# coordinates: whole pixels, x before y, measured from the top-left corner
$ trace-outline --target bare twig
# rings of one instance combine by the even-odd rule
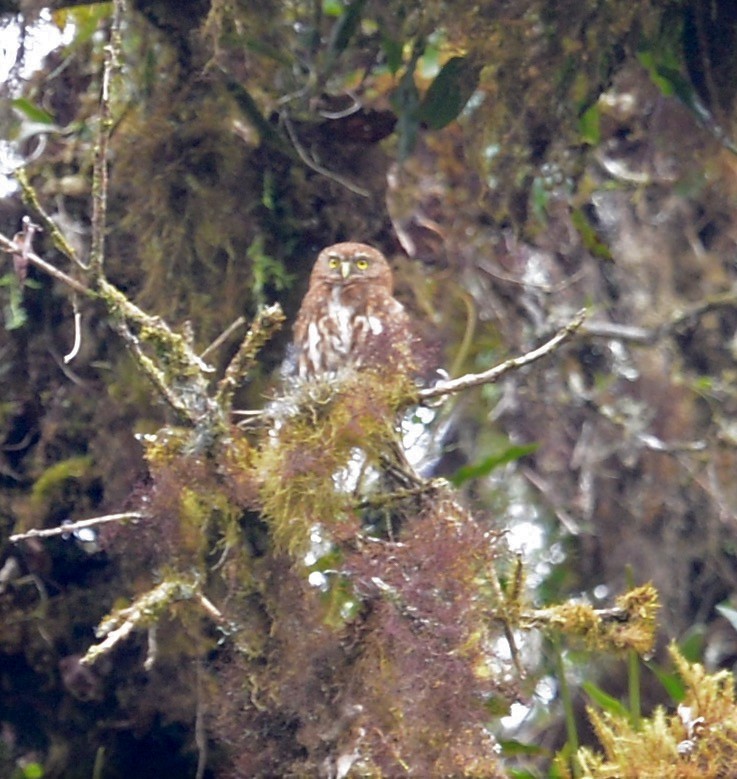
[[[72,289],[88,296],[94,296],[94,292],[82,283],[57,268],[41,258],[34,252],[27,252],[23,255],[27,260],[54,278],[63,283]],[[16,242],[9,239],[0,233],[0,245],[5,250],[14,254],[23,254],[23,247]]]
[[[485,384],[494,383],[508,373],[530,364],[552,353],[563,343],[569,339],[579,330],[583,323],[586,315],[585,310],[580,310],[576,317],[550,339],[539,347],[518,357],[512,358],[486,371],[476,374],[467,374],[455,379],[439,382],[433,386],[420,390],[417,394],[418,400],[423,401],[460,392],[473,387]]]
[[[147,654],[143,666],[146,671],[152,670],[155,665],[158,658],[158,637],[157,624],[153,624],[148,628],[147,637],[148,646],[147,649]]]
[[[529,482],[532,486],[540,492],[542,496],[550,502],[553,511],[561,523],[571,535],[578,535],[582,532],[579,523],[568,512],[561,508],[553,495],[553,491],[550,484],[546,481],[537,473],[531,469],[523,467],[521,470],[522,474]]]
[[[197,765],[195,775],[195,779],[203,779],[207,765],[208,755],[208,737],[205,717],[207,709],[205,696],[203,692],[203,675],[202,664],[198,661],[196,665],[196,705],[195,728],[195,742],[198,753]]]
[[[588,321],[581,327],[581,334],[589,337],[619,340],[636,344],[649,345],[653,344],[663,337],[670,335],[681,326],[697,320],[706,314],[722,308],[737,308],[737,293],[732,290],[709,296],[686,308],[674,312],[663,322],[652,327],[647,327],[603,321]]]
[[[245,317],[240,316],[219,335],[200,355],[200,359],[204,360],[209,355],[215,351],[237,330],[246,323]]]
[[[41,230],[40,226],[34,224],[28,216],[24,216],[22,220],[22,230],[14,235],[14,242],[21,247],[21,252],[13,255],[13,263],[15,272],[18,279],[22,282],[27,278],[28,256],[33,250],[33,239],[36,232]]]
[[[139,512],[126,512],[122,513],[106,515],[73,522],[69,522],[57,527],[41,529],[32,529],[23,533],[9,536],[9,541],[13,543],[32,538],[43,538],[70,534],[83,529],[93,527],[112,522],[117,522],[127,520],[135,520],[143,518],[143,514]]]
[[[324,167],[311,157],[304,148],[298,138],[291,121],[287,115],[283,114],[282,119],[288,135],[301,161],[308,167],[318,173],[336,182],[355,194],[366,198],[370,198],[370,192],[354,183],[345,177]]]
[[[638,326],[602,321],[596,321],[594,322],[586,322],[581,329],[581,334],[587,336],[597,338],[602,338],[646,345],[652,343],[657,334],[657,330]]]

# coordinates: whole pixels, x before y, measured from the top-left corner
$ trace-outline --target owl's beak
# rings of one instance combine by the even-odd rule
[[[351,272],[351,262],[348,260],[341,260],[340,265],[340,270],[341,276],[344,280],[347,279]]]

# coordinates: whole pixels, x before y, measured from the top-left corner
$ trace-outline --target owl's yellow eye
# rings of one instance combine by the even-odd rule
[[[329,258],[328,262],[329,268],[334,269],[338,267],[339,265],[339,260],[337,257],[333,256]]]
[[[365,258],[361,257],[356,260],[355,265],[360,270],[366,270],[369,265],[369,261]]]

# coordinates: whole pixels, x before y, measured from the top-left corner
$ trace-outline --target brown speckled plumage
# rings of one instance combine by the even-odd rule
[[[413,371],[412,340],[409,318],[402,304],[393,297],[393,278],[391,269],[381,252],[367,245],[354,242],[344,242],[325,248],[320,252],[311,274],[309,286],[294,325],[293,338],[295,373],[299,379],[328,377],[344,370],[375,370],[408,375]]]

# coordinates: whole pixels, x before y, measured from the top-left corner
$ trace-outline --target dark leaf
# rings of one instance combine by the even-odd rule
[[[331,47],[333,52],[339,53],[345,50],[359,25],[363,8],[365,4],[366,0],[353,0],[347,7],[336,23],[333,29]]]
[[[436,77],[430,85],[420,105],[418,115],[419,121],[432,130],[440,130],[458,117],[478,85],[480,66],[465,57],[453,57],[445,63]]]
[[[655,664],[648,663],[647,666],[655,675],[674,703],[679,703],[684,699],[686,690],[685,685],[679,674],[667,670]]]
[[[473,479],[482,478],[498,467],[508,464],[536,451],[538,447],[537,443],[510,446],[502,451],[493,454],[476,463],[460,467],[449,479],[455,486],[459,486]]]
[[[610,249],[601,239],[595,229],[591,224],[585,214],[581,209],[574,209],[571,213],[571,222],[578,232],[583,244],[594,256],[602,259],[611,260],[612,256]]]
[[[413,150],[416,143],[419,126],[418,114],[419,94],[414,79],[414,72],[415,60],[408,66],[391,98],[391,103],[397,115],[398,153],[400,161],[406,159]]]
[[[402,43],[386,36],[382,36],[382,48],[386,57],[387,66],[392,74],[396,74],[401,66],[403,58],[403,48]]]

